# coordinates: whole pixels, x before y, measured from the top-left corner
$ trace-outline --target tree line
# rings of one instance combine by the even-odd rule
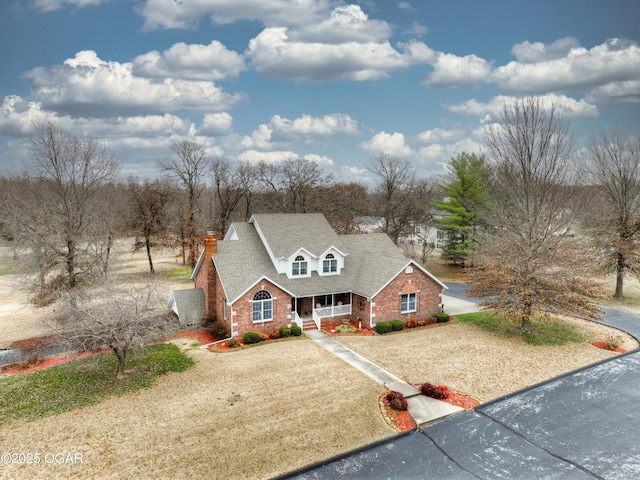
[[[444,177],[424,179],[408,161],[384,153],[369,162],[368,168],[375,181],[373,185],[340,182],[313,162],[296,157],[277,164],[237,162],[221,157],[210,157],[203,145],[187,140],[172,144],[168,156],[157,163],[163,173],[159,178],[119,180],[119,164],[105,145],[83,135],[76,135],[53,123],[34,124],[28,167],[16,175],[0,177],[1,232],[43,292],[53,286],[74,287],[79,279],[93,275],[108,276],[111,249],[116,238],[135,237],[135,248],[145,249],[153,273],[152,249],[161,246],[180,248],[183,264],[194,266],[198,257],[198,237],[209,229],[222,236],[232,221],[247,221],[252,213],[323,213],[338,233],[355,232],[354,217],[369,215],[379,219],[379,228],[397,244],[420,226],[437,225],[446,236],[443,257],[469,268],[470,293],[485,298],[485,305],[515,313],[526,331],[535,312],[569,311],[593,318],[600,313],[590,300],[601,288],[594,280],[598,270],[616,275],[615,297],[622,297],[624,276],[640,273],[638,233],[640,229],[640,136],[627,136],[612,128],[595,136],[579,151],[568,125],[555,106],[546,107],[538,97],[528,97],[504,108],[500,122],[485,128],[485,154],[463,153],[451,159]]]

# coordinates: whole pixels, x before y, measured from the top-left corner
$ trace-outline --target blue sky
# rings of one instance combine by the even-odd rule
[[[541,0],[531,1],[493,0],[410,1],[372,0],[345,2],[334,0],[37,0],[5,0],[0,3],[0,174],[19,169],[28,160],[27,148],[32,122],[52,120],[73,132],[81,132],[108,144],[121,162],[123,175],[156,176],[158,160],[170,155],[170,144],[185,139],[199,142],[213,155],[237,160],[278,162],[295,156],[315,161],[342,181],[367,181],[366,162],[383,152],[410,160],[422,176],[440,175],[449,159],[463,151],[481,153],[483,127],[499,120],[501,108],[519,97],[536,94],[555,104],[571,124],[580,144],[601,127],[616,127],[638,134],[640,121],[640,3],[635,0]]]

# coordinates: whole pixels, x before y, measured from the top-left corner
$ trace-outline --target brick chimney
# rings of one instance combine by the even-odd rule
[[[205,315],[207,318],[216,317],[217,309],[216,310],[217,296],[217,278],[212,259],[213,255],[217,254],[217,242],[213,232],[208,231],[204,241],[204,253],[203,262],[196,278],[196,287],[204,287],[205,295]]]

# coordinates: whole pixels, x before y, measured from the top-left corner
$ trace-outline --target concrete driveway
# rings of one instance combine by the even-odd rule
[[[464,412],[428,425],[424,428],[394,437],[283,477],[303,479],[348,478],[377,479],[466,478],[578,479],[583,478],[640,479],[640,349],[567,374],[484,404],[472,411]],[[605,316],[605,323],[630,333],[635,339],[640,339],[640,317],[629,313],[607,308]],[[465,302],[463,285],[455,284],[445,294]]]

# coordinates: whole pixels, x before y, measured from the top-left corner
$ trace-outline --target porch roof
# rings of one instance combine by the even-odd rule
[[[233,223],[234,228],[237,233],[237,240],[218,241],[218,252],[213,259],[221,279],[229,303],[233,303],[248,290],[261,280],[266,279],[298,297],[346,292],[352,292],[371,297],[406,266],[408,261],[386,234],[350,235],[340,235],[340,242],[350,254],[345,259],[345,264],[340,275],[322,276],[313,271],[310,277],[298,278],[288,278],[286,274],[278,274],[254,226],[248,223]]]

